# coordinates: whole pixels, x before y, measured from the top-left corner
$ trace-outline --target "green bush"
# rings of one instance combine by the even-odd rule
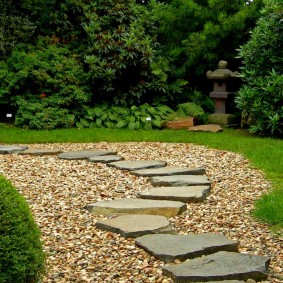
[[[266,5],[262,12],[261,18],[258,20],[257,25],[251,33],[251,39],[244,45],[240,47],[239,56],[242,60],[243,65],[241,69],[241,74],[244,84],[240,90],[236,99],[236,103],[238,107],[242,112],[242,126],[246,125],[250,126],[250,131],[262,135],[279,136],[283,136],[283,70],[282,66],[283,54],[283,2],[274,0],[265,0]]]
[[[19,110],[16,116],[16,121],[17,125],[38,129],[42,128],[68,127],[71,125],[70,118],[67,114],[71,114],[78,109],[91,100],[91,93],[88,84],[88,74],[84,71],[84,67],[78,60],[76,54],[71,54],[67,47],[55,43],[49,38],[39,38],[37,42],[36,46],[19,44],[12,53],[6,62],[1,62],[0,67],[0,102],[16,106]],[[54,115],[54,122],[51,121],[51,114]],[[68,117],[63,121],[58,121],[65,116]]]
[[[148,104],[144,104],[140,106],[133,106],[126,108],[127,107],[110,106],[106,104],[102,104],[93,108],[85,108],[85,113],[83,117],[76,123],[77,127],[82,128],[86,127],[113,128],[127,128],[131,130],[146,129],[150,129],[154,128],[157,129],[161,128],[163,121],[167,120],[168,115],[174,111],[165,105],[152,106]]]
[[[91,2],[84,14],[85,22],[82,23],[85,31],[87,41],[87,45],[85,61],[87,64],[92,78],[95,91],[103,100],[107,100],[118,105],[128,106],[133,105],[140,105],[144,103],[151,103],[156,99],[164,98],[168,100],[172,99],[174,94],[181,92],[183,87],[187,82],[181,79],[168,82],[169,65],[169,61],[158,52],[158,42],[156,37],[157,29],[154,18],[146,6],[137,4],[135,0],[118,1],[114,0],[99,0]]]
[[[45,101],[39,102],[34,103],[23,100],[20,105],[17,113],[15,121],[15,125],[24,128],[35,129],[39,130],[43,129],[48,130],[56,128],[69,128],[74,125],[74,121],[75,115],[69,114],[69,110],[56,107],[50,107]]]
[[[27,203],[24,199],[11,184],[11,183],[2,176],[0,176],[0,283],[33,283],[39,281],[44,271],[44,254],[42,248],[42,244],[40,240],[40,232],[33,218]]]

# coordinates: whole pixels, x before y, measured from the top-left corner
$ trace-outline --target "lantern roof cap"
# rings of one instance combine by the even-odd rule
[[[228,62],[224,60],[220,60],[218,64],[218,69],[214,70],[216,71],[210,71],[212,70],[207,71],[206,75],[208,79],[217,80],[226,80],[230,78],[231,77],[238,77],[239,75],[239,73],[237,72],[232,72],[231,70],[227,69]]]

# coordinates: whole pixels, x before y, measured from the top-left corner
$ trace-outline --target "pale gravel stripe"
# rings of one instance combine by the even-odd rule
[[[162,276],[160,267],[164,264],[150,256],[143,250],[135,246],[133,240],[123,238],[113,233],[97,230],[94,225],[99,217],[91,215],[83,208],[86,204],[101,200],[107,200],[124,197],[135,197],[139,191],[152,188],[146,178],[134,176],[126,172],[100,164],[83,161],[60,160],[53,156],[40,157],[16,155],[0,155],[0,171],[15,185],[28,201],[42,232],[45,249],[48,255],[47,264],[47,274],[42,282],[115,282],[119,283],[128,282],[171,282],[171,280]],[[254,200],[269,189],[270,185],[259,170],[252,169],[247,161],[241,155],[225,151],[210,149],[206,147],[187,144],[157,143],[103,143],[71,144],[33,144],[29,148],[41,148],[60,149],[64,151],[92,149],[102,149],[115,150],[127,160],[163,160],[168,162],[168,166],[204,167],[213,184],[211,194],[205,202],[188,205],[188,212],[170,219],[178,231],[182,234],[188,233],[213,232],[220,233],[233,240],[239,240],[241,252],[272,256],[272,270],[283,277],[283,248],[282,239],[275,238],[269,231],[267,225],[261,224],[250,217],[250,212],[253,207]],[[270,277],[269,282],[283,282],[281,280]]]

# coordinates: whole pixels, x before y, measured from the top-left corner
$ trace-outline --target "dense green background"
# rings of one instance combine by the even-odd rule
[[[252,125],[252,131],[259,134],[278,136],[282,135],[282,63],[282,21],[282,3],[276,0],[232,1],[212,0],[170,0],[166,1],[102,0],[64,0],[59,2],[54,0],[7,0],[0,3],[0,96],[0,108],[14,112],[16,126],[34,129],[46,129],[76,127],[99,127],[141,129],[146,127],[141,122],[140,109],[133,113],[132,108],[147,105],[154,108],[151,113],[154,121],[162,115],[159,107],[165,105],[175,111],[181,103],[192,103],[196,106],[190,116],[201,106],[201,112],[197,112],[201,122],[205,122],[207,113],[213,112],[213,104],[209,98],[208,94],[212,86],[205,76],[206,71],[215,69],[220,58],[228,60],[233,71],[241,69],[244,85],[237,98],[237,105],[243,113],[243,125]],[[116,111],[113,106],[124,107],[128,122],[123,124],[122,119],[114,118]],[[103,111],[106,104],[108,109],[107,120],[96,114],[92,115],[99,108]],[[239,81],[235,79],[228,83],[231,88],[237,89]],[[154,128],[160,128],[161,122],[156,121]],[[264,107],[263,116],[259,113]],[[163,120],[170,119],[164,115]],[[204,111],[206,115],[199,115]]]

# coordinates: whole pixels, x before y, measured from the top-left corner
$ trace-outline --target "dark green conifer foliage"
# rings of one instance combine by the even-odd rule
[[[176,78],[186,78],[191,86],[203,89],[206,71],[214,69],[217,65],[218,61],[222,59],[229,61],[229,68],[236,69],[240,64],[235,58],[237,54],[236,49],[248,39],[248,32],[254,25],[255,21],[259,16],[259,11],[262,5],[262,0],[254,0],[251,4],[246,4],[247,0],[231,0],[227,1],[219,0],[168,0],[156,9],[154,13],[159,16],[160,30],[160,41],[163,51],[163,55],[171,60],[171,75]]]

